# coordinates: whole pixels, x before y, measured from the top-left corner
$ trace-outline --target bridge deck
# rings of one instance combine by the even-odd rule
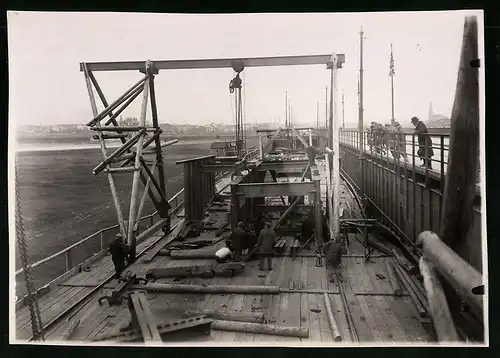
[[[288,254],[272,258],[273,271],[263,272],[258,270],[258,261],[248,262],[241,274],[230,278],[216,277],[211,279],[195,278],[183,279],[176,283],[196,285],[272,285],[288,291],[272,295],[228,294],[173,294],[148,292],[147,297],[158,323],[163,323],[180,316],[174,309],[204,309],[222,312],[262,312],[268,323],[283,326],[309,327],[309,338],[297,338],[214,330],[204,339],[227,342],[262,342],[283,345],[316,342],[333,343],[322,292],[329,292],[333,313],[337,321],[344,342],[352,340],[343,301],[336,283],[328,282],[325,266],[317,267],[313,251],[304,250],[294,261]],[[362,258],[364,249],[354,235],[350,234],[348,252],[343,258],[341,271],[343,276],[348,307],[357,333],[361,342],[385,341],[402,343],[407,342],[421,342],[434,339],[421,324],[417,310],[408,296],[398,297],[393,296],[388,274],[385,270],[384,261],[393,259],[377,255],[367,262]],[[100,288],[79,305],[72,308],[69,315],[50,327],[45,335],[47,340],[58,340],[66,329],[76,320],[81,321],[70,339],[79,341],[92,339],[98,336],[116,332],[130,322],[130,315],[126,302],[119,306],[98,305],[97,301],[100,296],[109,295],[118,282],[113,279]],[[74,276],[40,299],[41,320],[46,324],[93,290],[113,274],[113,267],[109,255],[93,265],[88,273],[84,271]],[[150,268],[191,266],[212,262],[214,260],[177,260],[167,256],[158,256],[147,264],[142,257],[127,270],[142,277]],[[25,307],[16,312],[16,337],[21,340],[29,338],[31,334],[29,310]],[[342,184],[342,199],[355,207],[346,187]],[[138,253],[159,237],[159,233],[138,246]],[[214,239],[214,231],[206,231],[198,239]],[[212,213],[213,220],[221,220],[223,213]],[[156,245],[160,246],[171,239],[168,235]],[[173,283],[173,279],[159,279],[155,282]],[[227,184],[227,180],[217,186],[219,190]],[[203,248],[213,252],[217,247]],[[324,167],[324,163],[318,162],[320,169]],[[223,246],[223,240],[215,246]]]

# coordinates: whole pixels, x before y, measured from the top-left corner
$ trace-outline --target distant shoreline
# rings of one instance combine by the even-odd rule
[[[58,138],[61,140],[47,141],[20,141],[15,144],[14,149],[15,153],[38,152],[57,151],[86,150],[99,149],[100,147],[99,142],[94,140],[76,141],[74,137],[66,136]],[[176,145],[209,144],[216,141],[232,140],[234,138],[230,136],[222,136],[218,138],[214,137],[198,136],[185,136],[183,137],[166,137],[162,138],[162,142],[174,139],[180,139],[175,145]],[[106,148],[117,148],[121,146],[121,142],[118,140],[114,140],[110,141],[107,141]]]

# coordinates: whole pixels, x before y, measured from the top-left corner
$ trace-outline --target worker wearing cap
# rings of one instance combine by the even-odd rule
[[[119,278],[121,273],[122,273],[126,266],[125,261],[127,257],[128,253],[128,249],[123,240],[123,234],[117,234],[115,239],[110,245],[110,251],[113,263],[115,267],[115,278]]]
[[[272,256],[274,252],[274,247],[276,240],[276,235],[275,231],[271,228],[271,224],[268,222],[266,222],[265,227],[260,233],[258,239],[259,252],[260,260],[260,270],[263,271],[264,269],[264,263],[267,258],[268,266],[268,271],[272,270],[272,266],[271,262],[272,260]]]
[[[411,121],[415,128],[415,134],[417,134],[419,147],[417,154],[423,161],[423,166],[429,168],[427,169],[432,169],[432,158],[434,154],[432,146],[432,141],[428,133],[427,127],[425,125],[420,119],[416,117],[412,117]]]
[[[236,229],[231,233],[230,238],[232,250],[234,254],[234,257],[235,261],[239,261],[241,256],[242,251],[246,238],[247,234],[245,230],[244,231],[244,226],[243,222],[238,222],[238,225]]]

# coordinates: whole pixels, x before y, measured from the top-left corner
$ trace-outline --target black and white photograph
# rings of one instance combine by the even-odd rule
[[[485,163],[484,26],[482,10],[405,12],[183,14],[124,12],[7,12],[9,97],[8,112],[9,310],[10,344],[125,346],[280,346],[284,347],[441,346],[489,346]]]

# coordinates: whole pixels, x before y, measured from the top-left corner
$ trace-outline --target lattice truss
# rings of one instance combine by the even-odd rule
[[[108,103],[94,75],[85,62],[81,64],[81,69],[84,73],[88,92],[94,118],[86,124],[96,133],[93,137],[99,141],[103,159],[93,170],[94,175],[105,172],[108,179],[118,220],[120,233],[126,238],[131,250],[131,260],[135,258],[136,241],[140,220],[147,196],[149,196],[164,224],[164,229],[168,230],[170,222],[169,211],[170,207],[166,195],[166,186],[162,148],[177,142],[173,141],[161,143],[160,138],[162,131],[159,126],[156,102],[154,80],[158,72],[151,61],[145,61],[143,69],[138,70],[144,76],[116,100],[112,104]],[[132,185],[128,218],[124,217],[113,175],[123,175],[127,173],[132,173]],[[138,126],[120,126],[116,118],[140,95],[142,99],[142,107]],[[107,141],[118,139],[123,145],[108,155]],[[104,111],[98,112],[94,93],[95,89],[104,107]],[[152,127],[147,127],[146,121],[149,99],[152,118]],[[141,198],[139,194],[140,181],[144,188]]]

